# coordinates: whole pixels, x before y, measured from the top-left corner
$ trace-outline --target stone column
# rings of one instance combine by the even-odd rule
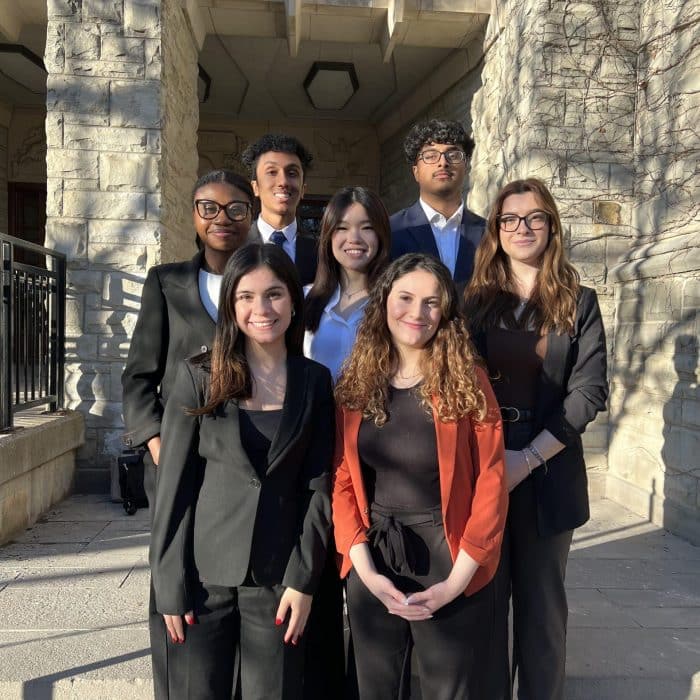
[[[615,355],[612,375],[610,465],[607,488],[610,497],[700,545],[700,394],[698,384],[700,281],[700,137],[696,126],[700,106],[700,50],[697,27],[700,17],[700,2],[656,2],[645,0],[640,7],[640,43],[635,134],[635,205],[633,216],[636,242],[613,273],[616,305]]]
[[[68,406],[83,411],[86,421],[86,444],[79,454],[76,489],[105,491],[108,487],[110,470],[120,446],[122,427],[120,378],[139,307],[142,281],[149,266],[193,253],[189,208],[190,188],[196,176],[197,86],[197,50],[178,0],[49,0],[45,63],[49,73],[47,83],[47,245],[67,253],[69,261],[67,313],[66,382]]]

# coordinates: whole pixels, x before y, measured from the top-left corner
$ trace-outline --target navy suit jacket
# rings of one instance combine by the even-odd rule
[[[431,227],[418,200],[414,204],[393,214],[390,219],[392,238],[391,256],[393,260],[407,253],[422,252],[439,258],[439,253]],[[473,270],[475,251],[483,235],[486,223],[484,219],[469,210],[465,206],[460,229],[460,239],[457,258],[453,277],[457,286],[464,287],[469,280]]]

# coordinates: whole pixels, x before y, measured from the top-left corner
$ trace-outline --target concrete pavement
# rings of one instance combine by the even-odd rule
[[[148,592],[148,512],[140,511],[133,517],[126,516],[121,506],[99,496],[73,496],[46,514],[42,520],[0,550],[0,696],[1,700],[146,699],[152,697],[146,607]],[[570,613],[567,700],[700,700],[700,549],[655,527],[608,500],[593,502],[593,519],[576,533],[568,571]]]

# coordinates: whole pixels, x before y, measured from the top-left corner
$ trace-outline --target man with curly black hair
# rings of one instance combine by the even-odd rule
[[[474,144],[460,123],[441,119],[433,119],[413,125],[404,140],[404,151],[419,187],[419,199],[412,205],[395,213],[391,218],[393,260],[408,252],[428,253],[438,258],[449,268],[456,283],[461,286],[467,283],[472,274],[475,251],[485,228],[485,220],[466,208],[463,198],[463,188]]]
[[[243,163],[249,168],[253,190],[260,203],[260,215],[252,224],[249,240],[276,243],[294,260],[303,285],[313,282],[317,264],[317,242],[314,236],[302,230],[296,219],[297,208],[305,190],[305,175],[313,159],[312,155],[297,138],[283,134],[266,134],[247,147],[242,156]]]

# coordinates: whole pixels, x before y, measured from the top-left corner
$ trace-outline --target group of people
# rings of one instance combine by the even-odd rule
[[[193,220],[199,251],[191,261],[155,266],[148,273],[123,379],[126,440],[143,447],[152,517],[150,626],[155,694],[158,699],[324,700],[408,698],[416,676],[425,700],[508,700],[517,676],[519,700],[562,700],[565,671],[567,607],[564,577],[573,530],[589,517],[581,434],[607,399],[605,337],[595,292],[583,286],[567,258],[558,208],[546,186],[536,178],[510,182],[499,191],[486,221],[464,207],[462,193],[473,144],[459,123],[434,119],[414,126],[405,139],[405,152],[421,194],[416,204],[389,217],[380,197],[365,187],[345,187],[329,199],[317,238],[305,232],[296,218],[312,156],[295,137],[266,134],[243,153],[251,180],[221,169],[202,176],[193,189]]]

